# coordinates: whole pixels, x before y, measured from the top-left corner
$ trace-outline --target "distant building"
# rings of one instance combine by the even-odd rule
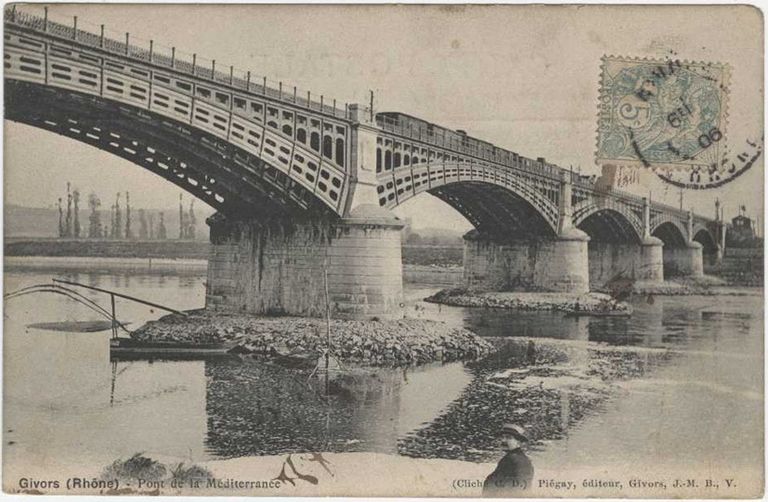
[[[752,247],[759,246],[761,240],[756,237],[755,229],[753,225],[753,221],[748,217],[743,215],[738,215],[732,219],[732,222],[726,233],[726,247]]]

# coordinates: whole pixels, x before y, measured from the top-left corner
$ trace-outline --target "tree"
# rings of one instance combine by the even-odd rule
[[[130,199],[129,192],[126,192],[126,217],[125,234],[125,238],[129,240],[133,239],[133,236],[131,228],[131,220],[130,203]]]
[[[147,226],[147,222],[146,213],[144,209],[139,209],[139,239],[144,240],[148,239],[149,234]]]
[[[159,221],[157,238],[161,240],[165,240],[167,237],[167,232],[164,221],[164,213],[160,211],[159,215],[160,221]]]
[[[62,199],[63,198],[59,197],[57,207],[58,205],[59,220],[58,224],[59,236],[60,238],[64,236],[63,216]]]
[[[196,232],[196,218],[194,212],[194,206],[195,198],[191,199],[189,211],[187,221],[187,230],[186,237],[190,239],[194,239]]]
[[[113,238],[120,239],[123,234],[122,217],[120,206],[120,194],[119,191],[116,195],[115,210],[114,226],[113,231]]]
[[[74,238],[80,238],[81,229],[80,225],[79,216],[79,202],[80,196],[79,192],[76,188],[73,193],[74,213]]]
[[[65,222],[65,227],[64,236],[68,238],[72,236],[72,195],[70,190],[71,186],[69,182],[67,182],[67,210]]]
[[[182,199],[184,195],[180,193],[179,196],[179,239],[183,239],[185,236],[185,217],[183,209]]]
[[[150,240],[154,239],[157,237],[157,233],[155,227],[155,216],[151,211],[148,215],[148,220],[149,234],[148,236]]]
[[[89,220],[89,238],[99,238],[103,237],[99,209],[101,202],[98,196],[94,192],[90,192],[88,200],[88,203],[90,211]]]

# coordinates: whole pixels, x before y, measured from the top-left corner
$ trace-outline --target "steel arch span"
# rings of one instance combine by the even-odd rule
[[[606,207],[603,203],[594,202],[581,205],[574,210],[573,218],[575,226],[585,231],[591,238],[603,241],[624,242],[628,243],[642,240],[644,232],[642,218],[635,212],[631,206],[615,204]]]
[[[250,83],[238,90],[236,81],[230,80],[230,85],[216,83],[217,74],[209,74],[208,78],[176,68],[158,68],[157,64],[74,41],[63,41],[55,35],[5,23],[5,64],[6,118],[61,134],[122,157],[167,179],[219,210],[228,212],[269,208],[284,211],[339,215],[343,212],[349,186],[348,164],[351,134],[349,120],[272,99],[265,90],[258,97]]]
[[[513,170],[487,165],[458,162],[441,162],[433,164],[419,163],[402,169],[395,169],[390,172],[378,173],[378,191],[381,206],[392,209],[422,193],[427,192],[441,199],[462,214],[483,234],[506,239],[513,235],[533,233],[544,236],[556,234],[559,220],[558,205],[560,181],[552,180],[548,183],[523,176]]]

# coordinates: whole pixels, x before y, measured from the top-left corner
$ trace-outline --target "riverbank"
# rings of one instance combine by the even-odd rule
[[[190,312],[189,318],[172,314],[146,324],[132,333],[132,339],[143,342],[169,342],[203,344],[226,344],[238,353],[274,357],[313,366],[326,347],[326,321],[322,319],[287,317],[269,318],[210,312],[199,310]],[[404,319],[392,321],[373,320],[369,321],[332,320],[330,328],[334,355],[342,362],[378,366],[402,366],[423,364],[429,362],[474,359],[493,351],[493,346],[467,329],[449,326],[440,322],[418,319]]]
[[[65,257],[43,256],[4,256],[4,269],[11,272],[20,271],[46,271],[54,273],[108,273],[113,272],[159,274],[198,275],[205,275],[207,271],[207,259],[144,258],[114,257]]]

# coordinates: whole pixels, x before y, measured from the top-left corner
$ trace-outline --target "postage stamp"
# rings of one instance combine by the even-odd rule
[[[608,56],[604,56],[601,75],[597,151],[597,163],[650,168],[657,172],[676,170],[717,170],[726,148],[726,134],[729,66],[723,64],[674,60],[658,60]]]

